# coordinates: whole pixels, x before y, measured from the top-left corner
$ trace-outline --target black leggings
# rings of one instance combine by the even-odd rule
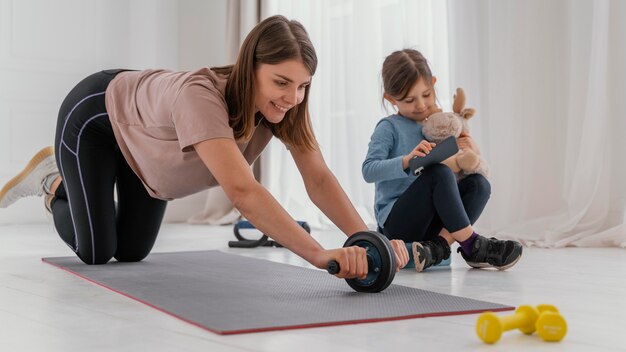
[[[470,175],[457,183],[455,176],[450,168],[442,164],[438,164],[427,168],[421,174],[398,199],[394,205],[381,231],[390,239],[400,239],[406,242],[429,240],[435,238],[444,227],[451,233],[462,229],[475,222],[479,217],[487,203],[491,193],[490,185],[486,178],[478,174]]]
[[[61,238],[85,264],[105,264],[114,256],[118,261],[129,262],[139,261],[147,256],[153,246],[162,221],[167,202],[153,198],[148,194],[141,181],[128,165],[117,144],[105,106],[105,92],[109,83],[121,70],[109,70],[96,73],[81,81],[68,95],[61,105],[58,119],[55,142],[55,156],[63,181],[56,191],[51,205],[55,226]],[[114,188],[117,188],[117,205],[114,198]]]

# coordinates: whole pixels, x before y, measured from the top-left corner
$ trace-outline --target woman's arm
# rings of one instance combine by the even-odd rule
[[[299,151],[292,148],[291,153],[294,160],[301,174],[308,194],[311,199],[322,212],[343,232],[348,236],[360,231],[368,231],[367,227],[340,185],[336,178],[326,164],[320,151],[319,150],[309,151]],[[408,254],[406,247],[402,241],[392,240],[391,242],[396,254],[397,271],[405,266],[408,261]]]
[[[200,142],[193,146],[206,166],[216,179],[236,208],[258,229],[318,268],[325,268],[328,262],[333,259],[339,262],[342,271],[336,277],[363,277],[367,275],[365,249],[355,247],[326,250],[298,225],[263,186],[256,181],[250,167],[233,140],[224,137]]]

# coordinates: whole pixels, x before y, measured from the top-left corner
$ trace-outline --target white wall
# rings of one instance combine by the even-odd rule
[[[182,70],[190,70],[204,66],[219,66],[227,64],[226,39],[227,0],[179,0],[178,9],[178,67]],[[202,210],[206,201],[207,193],[206,191],[182,199],[171,202],[168,206],[165,220],[171,222],[184,222],[192,215]]]
[[[225,64],[226,0],[53,0],[0,0],[0,184],[3,184],[21,169],[32,154],[44,146],[53,144],[58,107],[69,90],[86,75],[105,68],[153,68],[188,69]],[[0,210],[0,224],[46,221],[41,199],[29,198],[20,201],[9,208]],[[204,200],[201,195],[192,198],[171,202],[166,219],[173,221],[184,220],[193,211],[202,207]]]
[[[179,67],[184,70],[188,69],[192,69],[203,66],[219,66],[229,64],[227,57],[226,46],[226,38],[227,0],[180,0],[178,10],[179,18],[178,53]]]

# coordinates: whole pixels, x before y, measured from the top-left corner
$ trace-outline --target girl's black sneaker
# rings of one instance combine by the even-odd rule
[[[522,245],[518,242],[510,240],[499,240],[495,238],[488,238],[478,235],[477,236],[472,246],[472,253],[467,256],[460,246],[457,250],[462,256],[469,266],[476,268],[495,268],[499,270],[505,270],[515,265],[522,255]]]
[[[434,265],[437,265],[450,257],[450,248],[447,242],[443,238],[439,237],[437,239],[412,243],[412,249],[416,272],[420,272]]]

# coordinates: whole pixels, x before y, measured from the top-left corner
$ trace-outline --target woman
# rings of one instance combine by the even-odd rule
[[[249,167],[274,135],[287,145],[299,169],[311,199],[347,236],[368,229],[324,161],[311,128],[307,104],[311,80],[317,64],[315,51],[302,24],[274,15],[260,23],[245,38],[235,65],[190,72],[106,70],[87,77],[72,90],[61,106],[57,128],[55,147],[41,150],[23,171],[11,180],[0,192],[0,206],[5,207],[26,195],[46,195],[46,207],[52,212],[56,228],[61,238],[86,264],[104,264],[112,258],[125,262],[140,261],[149,254],[161,224],[167,201],[189,195],[219,184],[239,211],[259,229],[318,268],[324,268],[330,260],[337,260],[341,266],[340,278],[365,277],[367,270],[366,250],[356,247],[325,250],[295,222],[263,186],[256,181]],[[402,241],[393,241],[399,270],[408,260],[408,254]],[[114,199],[115,185],[117,189],[117,208]]]

